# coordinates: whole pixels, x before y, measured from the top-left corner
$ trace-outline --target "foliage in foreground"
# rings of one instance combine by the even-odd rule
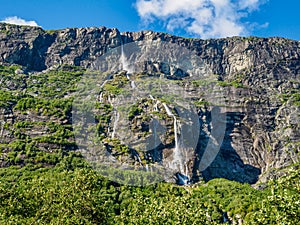
[[[44,168],[38,165],[28,165],[24,167],[12,167],[0,169],[0,224],[217,224],[228,223],[230,219],[236,221],[240,219],[246,224],[300,224],[300,204],[299,195],[300,191],[299,178],[299,170],[291,170],[289,175],[271,183],[265,190],[259,191],[246,184],[242,184],[222,179],[215,179],[205,184],[200,183],[191,187],[181,187],[171,184],[161,183],[144,187],[123,186],[109,181],[98,174],[87,165],[83,159],[73,154],[62,158],[60,163],[53,167]]]

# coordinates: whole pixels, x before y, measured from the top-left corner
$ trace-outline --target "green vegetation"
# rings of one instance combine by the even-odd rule
[[[296,93],[281,94],[280,96],[283,102],[285,102],[289,100],[291,101],[291,103],[299,107],[300,107],[300,93],[298,93],[298,89]]]
[[[10,107],[8,106],[15,104],[17,101],[17,97],[12,93],[8,91],[6,91],[0,90],[0,108]]]
[[[196,107],[198,107],[207,106],[211,104],[207,101],[203,99],[199,99],[201,100],[195,101],[193,102]]]
[[[139,105],[137,104],[134,105],[130,107],[128,116],[129,120],[135,119],[134,118],[134,117],[141,114],[143,110],[137,106]]]
[[[193,83],[191,84],[197,87],[203,86],[207,86],[211,84],[216,83],[216,80],[212,79],[212,78],[216,78],[217,75],[215,75],[210,79],[204,79],[198,80],[194,80],[190,83]]]
[[[244,224],[299,224],[300,203],[299,198],[300,185],[299,178],[299,170],[293,169],[284,177],[270,183],[266,189],[261,191],[253,189],[250,185],[233,182],[222,179],[215,179],[206,184],[200,183],[191,187],[179,187],[172,184],[160,183],[143,187],[136,187],[119,185],[104,178],[88,166],[79,155],[71,154],[63,157],[57,165],[53,167],[44,168],[39,165],[28,165],[24,167],[12,167],[0,169],[0,224],[7,224],[222,224],[228,217],[235,221],[242,220]]]
[[[14,74],[16,69],[20,69],[21,67],[17,65],[6,66],[0,65],[0,74],[3,75],[7,75]]]
[[[258,41],[262,38],[251,36],[247,36],[249,37],[245,37],[241,40],[253,42]]]
[[[50,99],[52,100],[41,99],[30,97],[26,98],[25,96],[25,98],[21,98],[17,103],[14,109],[22,112],[26,112],[28,110],[33,110],[37,113],[39,113],[43,115],[56,116],[59,118],[66,119],[66,117],[71,111],[72,104],[72,100],[71,98],[67,99]]]
[[[124,90],[122,89],[128,82],[128,80],[125,75],[127,75],[124,73],[120,73],[122,74],[114,75],[113,79],[110,80],[104,85],[103,90],[110,93],[114,95],[117,95],[124,92]]]
[[[235,74],[234,77],[227,81],[217,81],[217,84],[222,87],[227,87],[232,86],[236,88],[245,88],[245,86],[243,84],[243,80],[245,76],[245,74]]]
[[[9,139],[4,138],[0,139],[0,154],[1,160],[3,160],[11,165],[23,165],[28,163],[48,165],[56,165],[59,161],[59,155],[63,151],[75,150],[76,148],[72,126],[69,122],[72,108],[72,103],[73,99],[72,94],[76,89],[75,84],[80,78],[84,71],[79,67],[63,66],[55,70],[45,73],[24,75],[21,66],[0,66],[0,78],[2,78],[0,94],[0,109],[7,114],[13,115],[12,119],[4,120],[2,131],[7,133]]]
[[[222,87],[225,87],[232,86],[236,88],[243,88],[244,86],[242,83],[235,80],[230,82],[224,81],[218,81],[217,84]]]
[[[51,35],[59,31],[60,30],[45,30],[45,32]]]
[[[6,112],[4,121],[0,125],[0,131],[4,130],[0,140],[0,162],[7,168],[0,168],[0,224],[222,224],[229,220],[237,222],[241,220],[244,224],[300,224],[300,218],[300,184],[299,165],[294,165],[286,175],[269,183],[264,190],[257,190],[248,185],[221,179],[212,180],[207,183],[200,182],[192,186],[182,187],[172,184],[160,182],[163,178],[141,170],[133,171],[88,164],[76,150],[73,128],[71,124],[71,112],[76,86],[85,71],[79,67],[64,66],[48,72],[36,74],[27,74],[18,66],[0,66],[1,87],[0,92],[0,109]],[[107,101],[93,105],[87,101],[80,106],[85,109],[95,109],[95,119],[98,123],[94,128],[100,135],[107,132],[107,124],[111,123],[113,108]],[[131,149],[117,140],[101,136],[101,140],[110,147],[111,154],[121,161],[132,156]],[[104,101],[108,94],[119,95],[128,81],[125,76],[117,75],[102,88]],[[143,108],[152,108],[155,102],[151,100],[142,101],[127,110],[129,119],[143,115]],[[299,94],[295,92],[281,96],[285,100],[291,99],[295,103],[299,102]],[[208,85],[211,81],[193,81],[195,86]],[[194,103],[199,107],[209,104],[203,99]],[[231,81],[230,85],[240,87],[240,81]],[[170,99],[159,99],[163,102],[172,103],[172,95]],[[152,112],[159,118],[164,118],[159,112]],[[138,187],[129,186],[134,182],[142,185]],[[221,86],[229,84],[220,82]]]
[[[75,83],[76,85],[80,80],[85,71],[79,67],[76,67],[64,65],[60,69],[51,71],[47,73],[43,74],[34,74],[30,75],[28,84],[27,93],[37,95],[41,98],[47,98],[45,99],[54,98],[61,98],[72,93],[76,91]]]
[[[8,35],[12,32],[8,29],[0,29],[0,33],[4,33],[4,34]]]
[[[115,95],[117,95],[121,93],[121,89],[117,86],[115,86],[111,84],[105,84],[104,86],[104,90]]]

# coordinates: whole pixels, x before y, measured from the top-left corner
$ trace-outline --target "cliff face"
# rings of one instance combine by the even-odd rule
[[[194,51],[216,76],[215,84],[219,86],[225,94],[225,105],[219,107],[226,119],[226,126],[224,139],[221,144],[221,149],[217,156],[210,166],[203,171],[197,171],[197,166],[209,139],[212,133],[209,127],[213,126],[211,118],[213,107],[202,105],[197,108],[199,119],[199,139],[194,154],[190,156],[191,163],[187,166],[189,176],[197,177],[199,173],[207,180],[217,177],[222,177],[243,182],[256,183],[259,178],[263,181],[271,176],[280,174],[280,170],[299,162],[300,134],[299,112],[300,98],[299,94],[300,82],[300,42],[279,38],[246,38],[236,37],[225,39],[206,40],[188,39],[149,31],[120,33],[117,29],[96,28],[67,29],[55,31],[45,31],[40,28],[24,27],[4,24],[0,24],[0,63],[4,65],[17,64],[23,66],[23,71],[14,71],[11,80],[21,75],[16,82],[1,82],[1,89],[10,91],[25,92],[32,96],[39,96],[39,92],[32,88],[35,84],[36,76],[43,76],[43,73],[36,73],[63,64],[90,68],[95,60],[109,50],[127,43],[150,40],[172,43]],[[70,124],[71,118],[55,118],[29,113],[25,116],[13,101],[2,106],[2,112],[0,116],[2,122],[14,126],[15,121],[28,121],[45,122],[51,119],[59,124]],[[142,158],[146,163],[151,161],[149,155],[157,162],[168,161],[168,155],[174,147],[174,132],[171,119],[164,118],[165,124],[169,131],[170,138],[158,148]],[[5,154],[12,148],[4,145],[18,139],[17,135],[12,133],[8,126],[2,126],[1,140]],[[150,127],[150,123],[139,118],[143,113],[135,115],[136,134],[143,131],[142,127]],[[26,130],[29,137],[48,134],[49,128],[41,131],[41,126],[36,126]],[[184,83],[189,82],[189,78],[179,78],[174,74],[170,74],[170,69],[160,68],[157,72],[180,80]],[[35,147],[48,151],[61,148],[55,144],[43,143]],[[113,123],[102,124],[104,136],[111,136]],[[190,91],[194,99],[199,100],[200,93],[194,90]],[[103,100],[107,105],[111,104],[108,90]],[[120,78],[120,74],[113,74],[111,80],[112,84]],[[140,103],[136,106],[145,111],[145,103]],[[162,104],[158,111],[167,113]],[[5,160],[3,155],[1,165],[8,165]],[[113,121],[114,112],[108,112],[112,115],[109,120]],[[140,160],[137,156],[126,160]],[[112,146],[111,142],[107,141],[105,146]],[[148,128],[147,133],[152,129]]]
[[[187,39],[166,34],[149,31],[131,32],[120,33],[117,29],[111,29],[103,27],[99,28],[91,28],[69,29],[54,31],[45,31],[40,28],[36,28],[3,24],[0,24],[0,29],[1,51],[0,49],[1,62],[14,63],[25,66],[34,71],[39,71],[58,64],[65,64],[88,67],[96,59],[109,49],[120,46],[122,42],[127,43],[136,41],[155,40],[159,40],[177,44],[197,52],[200,57],[209,65],[214,73],[224,76],[230,75],[246,69],[254,69],[258,72],[274,66],[287,67],[293,73],[297,73],[299,56],[300,52],[299,48],[300,42],[279,38],[242,38],[236,37],[225,39],[213,39],[209,40]],[[277,78],[282,78],[277,74]]]

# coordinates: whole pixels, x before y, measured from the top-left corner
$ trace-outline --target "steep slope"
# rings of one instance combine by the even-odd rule
[[[78,148],[74,139],[71,115],[72,95],[76,90],[74,86],[85,72],[82,68],[65,66],[57,68],[61,65],[79,66],[93,69],[93,63],[106,52],[127,43],[146,41],[166,42],[192,50],[214,75],[214,79],[208,83],[201,80],[192,80],[188,73],[176,73],[169,65],[165,66],[158,61],[158,66],[154,67],[155,62],[147,62],[146,70],[133,74],[130,79],[163,75],[169,81],[179,86],[189,86],[186,90],[195,104],[199,123],[199,136],[195,150],[183,160],[188,162],[186,172],[195,181],[202,177],[206,180],[220,177],[243,182],[254,183],[280,175],[282,170],[299,162],[300,135],[299,126],[299,113],[300,97],[299,93],[300,53],[299,42],[280,38],[244,38],[238,37],[210,40],[187,39],[150,31],[121,33],[116,29],[96,28],[67,29],[56,31],[47,31],[37,28],[0,24],[0,50],[1,74],[1,137],[0,141],[2,150],[1,165],[5,166],[16,163],[23,164],[32,158],[30,153],[41,155],[28,162],[56,163],[56,159],[50,160],[53,152],[74,150]],[[175,120],[180,117],[175,105],[165,100],[161,101],[173,112],[173,117],[163,104],[158,105],[158,117],[167,129],[165,142],[154,150],[145,153],[128,147],[122,142],[113,140],[114,121],[118,118],[113,110],[113,100],[118,98],[122,90],[126,90],[130,85],[126,72],[113,71],[104,89],[99,115],[99,135],[104,137],[103,142],[110,153],[121,161],[134,165],[142,164],[143,168],[154,163],[166,165],[175,160],[171,156],[176,150],[176,137]],[[154,113],[145,108],[155,106],[155,99],[146,98],[131,108],[133,139],[138,138],[145,142],[149,134],[153,136],[152,122],[146,116]],[[226,127],[220,149],[216,157],[209,167],[202,170],[198,168],[209,141],[215,135],[211,128],[214,122],[211,116],[216,109],[220,110],[219,116],[224,117]],[[225,105],[213,105],[199,91],[204,85],[206,90],[212,84],[218,91],[222,91]],[[14,64],[20,65],[21,68],[10,66]]]

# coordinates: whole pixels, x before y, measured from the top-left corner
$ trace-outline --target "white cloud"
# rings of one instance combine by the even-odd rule
[[[16,16],[12,16],[14,17],[8,17],[1,21],[1,22],[6,23],[20,25],[35,26],[40,26],[34,21],[27,21],[23,19]]]
[[[258,10],[258,8],[260,5],[265,3],[265,0],[240,0],[238,3],[240,9],[248,9],[249,11]]]
[[[252,12],[259,9],[260,5],[268,0],[137,0],[135,5],[139,15],[146,24],[152,23],[156,20],[163,20],[167,30],[172,31],[176,29],[182,29],[190,33],[198,36],[202,38],[208,38],[225,37],[243,35],[247,35],[253,26],[249,26],[249,23],[242,23],[241,19],[246,18]]]

